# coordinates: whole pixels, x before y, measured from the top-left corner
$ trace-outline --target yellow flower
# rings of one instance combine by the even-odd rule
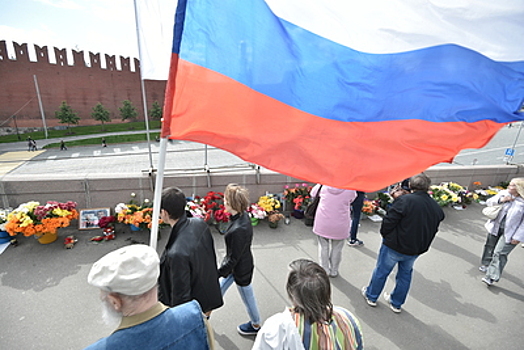
[[[444,194],[442,196],[441,194],[441,198],[444,202],[445,201],[450,197],[448,195]]]

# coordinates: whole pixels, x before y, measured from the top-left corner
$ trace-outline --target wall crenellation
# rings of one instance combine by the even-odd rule
[[[48,127],[60,125],[54,115],[63,100],[81,117],[80,125],[91,125],[97,123],[91,118],[92,109],[97,103],[101,103],[109,110],[114,121],[120,121],[119,109],[124,100],[130,100],[139,113],[139,120],[144,118],[140,78],[140,61],[135,58],[125,57],[98,53],[70,50],[53,47],[51,54],[54,54],[56,62],[52,62],[48,47],[34,45],[34,51],[29,52],[27,43],[20,44],[13,42],[14,55],[10,56],[5,40],[0,40],[0,76],[4,84],[0,92],[0,124],[17,112],[17,121],[20,127],[42,127],[41,115],[35,90],[34,76],[36,76]],[[148,109],[157,100],[162,106],[166,81],[146,81],[145,86]],[[8,123],[4,127],[14,127]],[[29,58],[36,57],[35,61]]]
[[[83,67],[104,69],[100,58],[102,54],[98,53],[89,52],[90,64],[87,64],[84,57],[84,51],[77,51],[73,49],[70,50],[73,60],[72,64],[68,62],[68,49],[53,47],[56,62],[52,62],[50,59],[47,46],[42,46],[34,45],[34,50],[37,60],[31,62],[27,43],[19,44],[13,41],[14,52],[15,56],[12,58],[8,57],[7,45],[5,40],[0,40],[0,61],[5,60],[8,62],[15,63],[15,61],[20,61],[36,63],[42,63],[62,66]],[[112,55],[104,54],[105,60],[105,69],[113,70],[131,71],[130,57],[119,56],[121,66],[119,70],[116,64],[117,60],[116,55]],[[139,60],[134,58],[135,67],[135,71],[139,70]]]

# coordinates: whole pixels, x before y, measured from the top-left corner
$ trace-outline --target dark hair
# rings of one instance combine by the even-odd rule
[[[247,210],[249,203],[249,192],[246,188],[241,186],[237,184],[232,183],[232,184],[227,185],[224,195],[227,201],[229,206],[234,210],[241,213]]]
[[[333,305],[331,301],[331,288],[329,278],[325,270],[319,265],[311,260],[303,259],[299,259],[289,263],[290,270],[286,288],[288,296],[293,304],[295,312],[302,314],[311,322],[325,322],[331,319],[333,311]]]
[[[410,188],[414,191],[428,191],[431,184],[431,179],[427,176],[425,174],[421,173],[414,176],[409,180]]]
[[[164,209],[168,213],[170,218],[176,220],[187,214],[185,211],[186,203],[186,198],[183,192],[179,188],[175,187],[170,187],[163,190],[161,200],[161,209]]]

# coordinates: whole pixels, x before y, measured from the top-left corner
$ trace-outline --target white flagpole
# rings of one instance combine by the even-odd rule
[[[167,138],[161,138],[160,143],[160,149],[158,163],[158,170],[156,174],[155,188],[154,192],[153,209],[153,216],[151,232],[150,241],[150,246],[156,250],[158,237],[158,230],[159,226],[158,221],[160,214],[161,194],[162,194],[164,174],[166,153],[167,148],[168,140]]]
[[[172,37],[175,11],[177,4],[177,0],[134,0],[135,16],[135,22],[137,30],[137,36],[140,64],[141,83],[144,84],[144,78],[155,80],[165,80],[168,76],[171,53]],[[165,163],[167,150],[168,138],[161,138],[158,163],[154,188],[153,207],[153,217],[150,240],[150,246],[156,249],[157,245],[159,227],[158,222],[160,211],[161,197],[163,186]],[[155,174],[151,157],[151,148],[150,153],[151,175]],[[145,90],[142,86],[143,99],[145,104]],[[147,41],[141,41],[141,36],[147,36]],[[145,23],[143,23],[144,19],[144,11],[147,14]],[[146,127],[149,128],[147,116],[146,118]],[[145,105],[144,110],[147,114],[147,106]],[[148,145],[149,143],[149,130],[148,132]]]
[[[153,170],[153,164],[151,146],[150,133],[148,115],[147,104],[147,100],[145,88],[144,81],[142,74],[142,52],[140,42],[140,33],[138,15],[138,11],[137,7],[136,0],[134,0],[135,18],[135,22],[137,38],[139,56],[140,66],[140,76],[141,88],[143,103],[144,117],[145,121],[148,149],[150,167],[150,174]]]

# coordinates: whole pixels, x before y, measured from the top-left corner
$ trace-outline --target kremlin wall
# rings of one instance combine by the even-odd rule
[[[40,47],[35,44],[32,56],[36,56],[36,61],[30,60],[30,53],[27,44],[19,44],[13,41],[13,47],[10,51],[3,39],[0,43],[0,128],[5,129],[15,128],[15,121],[11,117],[16,114],[16,127],[21,128],[42,128],[43,124],[38,101],[34,76],[36,76],[41,97],[47,127],[62,125],[54,115],[64,100],[80,118],[79,125],[94,125],[100,123],[91,118],[92,109],[99,101],[111,113],[112,123],[121,122],[119,108],[124,100],[129,100],[139,113],[138,120],[144,120],[142,96],[140,84],[140,64],[139,60],[119,56],[117,65],[117,57],[109,55],[89,52],[87,63],[83,51],[79,51],[53,48],[56,63],[51,62],[47,46]],[[148,110],[150,110],[154,100],[163,105],[166,81],[144,80]]]

